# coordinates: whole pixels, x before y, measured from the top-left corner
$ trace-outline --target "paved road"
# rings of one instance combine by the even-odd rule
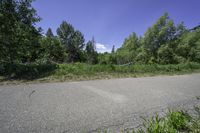
[[[101,80],[64,83],[51,83],[20,85],[8,85],[0,86],[0,132],[5,133],[10,132],[17,133],[40,132],[44,133],[65,132],[96,132],[103,129],[119,130],[119,127],[124,128],[131,128],[138,124],[139,116],[152,112],[162,110],[171,107],[175,107],[181,105],[192,105],[194,97],[200,95],[200,74],[191,74],[193,75],[171,76],[162,76],[154,77],[136,78]]]

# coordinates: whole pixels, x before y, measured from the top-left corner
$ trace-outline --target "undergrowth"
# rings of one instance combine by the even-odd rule
[[[200,133],[200,106],[195,106],[194,109],[194,113],[193,115],[189,115],[186,111],[175,111],[169,110],[164,117],[161,117],[157,114],[154,116],[148,119],[145,119],[144,117],[144,121],[143,126],[142,126],[135,130],[136,129],[129,130],[127,129],[123,131],[120,132],[123,133]],[[106,131],[103,132],[106,133],[112,133],[106,130]],[[200,100],[198,96],[196,100]]]
[[[112,65],[105,65],[99,64],[93,65],[81,63],[67,64],[18,64],[12,67],[14,68],[11,75],[9,75],[7,68],[9,68],[5,65],[0,67],[0,76],[5,78],[3,79],[7,80],[11,79],[18,80],[31,80],[40,79],[46,81],[56,80],[60,81],[71,80],[79,80],[98,79],[113,78],[130,77],[134,77],[149,76],[167,74],[173,75],[174,74],[181,74],[190,73],[196,71],[200,71],[200,64],[196,63],[194,63],[188,62],[190,63],[180,64],[169,65],[149,64],[134,64],[126,66]],[[8,78],[6,79],[6,77],[10,77]]]

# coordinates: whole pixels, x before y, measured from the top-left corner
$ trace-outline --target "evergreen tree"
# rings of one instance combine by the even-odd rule
[[[53,32],[52,32],[51,28],[48,28],[47,32],[46,33],[46,37],[53,38],[54,38]]]
[[[113,45],[111,52],[112,54],[115,53],[115,45]]]
[[[1,0],[0,3],[0,43],[1,47],[0,52],[0,62],[9,65],[9,70],[11,73],[12,69],[14,69],[13,65],[17,63],[30,62],[34,61],[37,57],[37,50],[39,46],[40,30],[36,28],[35,27],[35,23],[39,21],[40,21],[40,19],[37,14],[35,9],[31,6],[32,0],[20,0],[22,1],[14,0]]]
[[[84,45],[84,38],[83,34],[79,31],[74,29],[74,27],[70,24],[69,24],[65,21],[64,20],[58,29],[57,28],[57,33],[61,42],[61,43],[65,48],[68,55],[68,62],[72,62],[81,61],[81,56]]]
[[[87,62],[91,64],[94,64],[98,62],[97,55],[97,53],[95,49],[95,42],[93,37],[92,41],[88,41],[86,45],[86,50]]]
[[[37,61],[41,63],[55,63],[53,62],[59,63],[63,63],[66,59],[66,55],[64,47],[61,44],[58,38],[56,37],[50,38],[52,37],[43,37],[40,42],[41,46],[40,53],[39,52],[40,57]]]

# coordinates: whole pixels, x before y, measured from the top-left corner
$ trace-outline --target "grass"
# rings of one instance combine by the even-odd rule
[[[200,100],[200,96],[197,96],[196,99],[199,100]]]
[[[169,111],[166,116],[166,117],[161,118],[157,115],[154,117],[150,119],[145,121],[144,125],[144,129],[140,129],[144,131],[145,131],[149,133],[174,133],[182,131],[188,131],[189,129],[187,123],[189,122],[189,118],[187,114],[182,111]]]
[[[168,110],[168,111],[164,117],[159,117],[159,115],[157,114],[149,119],[142,118],[144,119],[144,121],[143,125],[138,128],[137,130],[133,129],[132,130],[126,129],[127,130],[122,130],[121,133],[200,133],[200,106],[194,106],[194,113],[193,115],[189,115],[186,111],[179,110],[181,111],[176,111]],[[196,96],[197,100],[200,100],[200,96]],[[111,133],[106,130],[104,133]],[[99,133],[101,133],[100,131]]]
[[[143,128],[142,128],[137,131],[133,131],[138,133],[142,131],[142,132],[153,133],[177,133],[181,132],[188,133],[200,133],[200,107],[196,107],[194,108],[195,110],[197,115],[195,116],[190,116],[187,112],[179,111],[169,111],[165,117],[161,118],[157,115],[148,120],[145,120]]]
[[[99,64],[93,65],[81,63],[75,63],[73,64],[44,64],[40,65],[36,64],[28,65],[16,65],[15,68],[14,75],[12,79],[17,80],[30,81],[28,80],[41,81],[39,82],[45,81],[43,82],[52,81],[66,81],[83,80],[104,79],[116,78],[133,77],[149,76],[160,75],[166,75],[183,74],[195,72],[200,72],[200,64],[196,63],[189,63],[173,65],[169,65],[147,64],[138,64],[126,66],[112,65],[101,65]],[[0,81],[8,81],[8,79],[6,79],[7,75],[5,67],[0,69],[0,77],[1,75]]]
[[[48,79],[52,79],[64,81],[69,80],[81,80],[102,79],[118,78],[129,77],[139,77],[146,76],[163,75],[168,74],[166,75],[182,74],[200,71],[200,64],[195,63],[191,63],[174,65],[159,65],[155,64],[147,65],[142,65],[140,64],[127,66],[109,65],[102,65],[96,64],[98,65],[92,65],[80,63],[76,63],[74,64],[59,64],[57,70],[56,68],[55,73],[48,77],[47,76],[47,81]]]

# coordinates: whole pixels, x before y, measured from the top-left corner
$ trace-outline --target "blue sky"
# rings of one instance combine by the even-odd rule
[[[55,34],[57,28],[61,23],[64,20],[73,25],[75,29],[79,30],[83,33],[86,40],[87,41],[94,36],[97,43],[97,48],[99,52],[110,51],[114,44],[117,48],[121,46],[124,40],[131,32],[135,32],[139,35],[142,36],[149,26],[150,27],[164,12],[168,12],[171,18],[177,23],[183,21],[188,28],[194,27],[195,25],[200,24],[200,0],[36,0],[33,4],[34,8],[36,9],[38,14],[43,20],[36,25],[43,28],[45,33],[50,26]]]

